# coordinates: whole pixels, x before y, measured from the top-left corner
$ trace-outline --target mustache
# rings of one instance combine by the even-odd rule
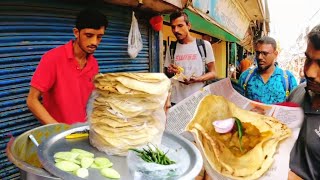
[[[258,63],[261,62],[265,63],[265,60],[257,58],[256,60]]]
[[[97,48],[97,46],[95,45],[91,45],[86,47],[93,48]]]
[[[181,35],[183,34],[177,33],[173,33],[176,35]]]
[[[305,76],[307,84],[311,86],[320,86],[320,83],[319,83],[315,81],[313,80],[315,79]]]

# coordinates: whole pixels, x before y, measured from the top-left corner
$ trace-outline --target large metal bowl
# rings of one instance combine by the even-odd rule
[[[70,126],[65,124],[49,124],[51,125],[46,125],[35,128],[28,131],[15,138],[13,136],[7,145],[6,152],[9,160],[13,163],[19,168],[22,180],[60,180],[60,178],[52,175],[42,168],[42,166],[38,158],[37,152],[37,148],[28,137],[31,133],[40,144],[45,141],[49,139],[50,136],[57,134],[66,130],[70,128]]]
[[[58,177],[63,179],[74,180],[82,179],[70,173],[65,172],[55,167],[54,154],[61,151],[69,151],[73,148],[79,148],[90,152],[95,154],[95,157],[107,157],[113,164],[113,168],[118,171],[121,175],[121,179],[126,180],[134,179],[132,175],[129,171],[127,162],[126,157],[122,156],[116,156],[108,155],[103,152],[98,151],[96,148],[90,145],[88,137],[81,138],[77,139],[66,139],[65,136],[69,135],[69,134],[84,130],[89,129],[89,126],[83,126],[79,127],[75,127],[60,133],[52,137],[38,147],[38,153],[39,159],[42,164],[46,170]],[[182,173],[178,176],[173,179],[183,180],[188,179],[194,179],[198,174],[202,168],[203,162],[200,152],[191,142],[182,137],[165,131],[163,135],[161,144],[167,147],[174,149],[179,149],[176,156],[180,156],[181,170]],[[108,178],[102,176],[100,172],[95,169],[89,168],[89,175],[88,179],[100,180],[104,180]]]

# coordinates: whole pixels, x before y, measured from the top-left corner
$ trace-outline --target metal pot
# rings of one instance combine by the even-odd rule
[[[32,134],[39,143],[40,143],[48,139],[52,135],[57,134],[70,128],[70,126],[65,124],[49,124],[51,125],[46,125],[35,128],[28,131],[15,138],[12,137],[7,145],[6,152],[9,160],[17,166],[20,170],[21,180],[60,180],[60,178],[55,177],[45,170],[42,167],[37,155],[37,147],[33,144],[29,138],[29,135]]]

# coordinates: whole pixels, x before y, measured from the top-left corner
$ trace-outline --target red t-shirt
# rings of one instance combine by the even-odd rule
[[[63,123],[72,124],[78,122],[86,122],[86,106],[89,98],[94,88],[93,80],[95,75],[98,73],[98,64],[93,55],[89,55],[86,66],[81,70],[73,54],[73,41],[71,40],[66,44],[53,49],[44,54],[31,80],[31,86],[39,90],[43,93],[43,105],[52,117],[59,122]]]

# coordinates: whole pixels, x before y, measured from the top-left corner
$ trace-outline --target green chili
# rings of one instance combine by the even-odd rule
[[[238,118],[234,117],[237,127],[239,140],[240,146],[240,151],[242,152],[243,151],[242,147],[242,143],[243,129],[241,122]]]
[[[149,144],[148,144],[146,149],[144,148],[141,150],[136,149],[132,148],[128,149],[133,151],[138,154],[137,155],[145,161],[147,162],[151,162],[163,165],[168,165],[173,164],[176,162],[171,160],[165,155],[169,152],[164,153],[163,151],[162,151],[157,147],[153,145],[154,147],[154,149],[149,146]]]

